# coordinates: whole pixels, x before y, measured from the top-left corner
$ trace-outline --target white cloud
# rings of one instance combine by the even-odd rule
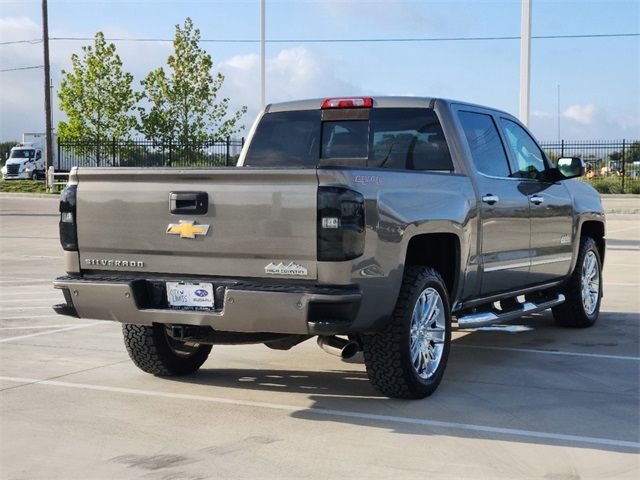
[[[275,102],[301,98],[365,94],[352,84],[337,77],[334,72],[340,69],[339,60],[323,57],[304,47],[300,46],[279,51],[276,56],[267,59],[267,102]],[[43,71],[39,69],[20,72],[8,72],[0,74],[0,140],[19,140],[22,132],[44,131]],[[216,66],[226,77],[221,94],[231,98],[233,111],[245,104],[249,110],[242,122],[248,129],[259,110],[259,56],[254,54],[236,56],[222,61]],[[125,68],[134,75],[134,88],[138,89],[140,80],[152,69],[165,64],[172,47],[170,43],[140,43],[118,42],[116,46]],[[70,68],[70,57],[73,52],[80,52],[82,45],[92,43],[88,42],[52,42],[51,47],[51,70],[55,89],[52,98],[54,110],[54,125],[65,116],[57,109],[58,102],[55,93],[60,83],[60,70]],[[8,48],[0,48],[0,63],[3,69],[42,64],[42,47],[40,43],[34,45],[22,44]],[[0,18],[0,38],[4,41],[39,38],[41,34],[39,25],[28,17]],[[107,27],[103,29],[106,37],[136,37],[131,33],[115,27]],[[65,36],[93,37],[93,33],[81,32],[66,32]]]
[[[354,95],[362,93],[357,87],[337,77],[333,60],[317,55],[303,46],[282,50],[274,57],[266,60],[266,77],[267,103],[305,98]],[[248,108],[248,113],[245,118],[245,124],[248,128],[259,110],[260,83],[259,70],[259,56],[254,54],[236,56],[220,63],[219,69],[226,76],[222,94],[231,98],[234,109],[245,104]]]
[[[596,106],[593,104],[574,104],[565,109],[562,113],[563,117],[574,120],[579,123],[584,125],[588,125],[592,123],[597,112]]]
[[[640,130],[640,118],[636,116],[621,115],[614,111],[610,111],[598,105],[589,103],[572,105],[562,112],[560,118],[560,135],[563,139],[570,140],[604,139],[637,138]],[[531,113],[531,130],[539,140],[556,140],[558,133],[558,114],[545,111],[536,111]]]

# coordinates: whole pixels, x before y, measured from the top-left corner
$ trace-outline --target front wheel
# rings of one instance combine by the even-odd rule
[[[589,237],[582,237],[575,269],[562,293],[565,295],[566,299],[564,303],[552,309],[554,319],[557,324],[564,327],[583,328],[592,326],[598,318],[602,295],[602,279],[600,254],[595,241]]]
[[[441,381],[446,367],[450,348],[451,334],[451,319],[449,297],[441,275],[435,269],[411,266],[406,269],[399,297],[389,324],[381,333],[362,336],[364,359],[369,380],[378,391],[390,397],[417,399],[431,395],[437,388]]]
[[[177,376],[190,374],[198,370],[208,357],[211,350],[211,345],[181,342],[170,337],[164,325],[156,324],[149,326],[129,324],[122,325],[125,346],[130,357],[136,366],[146,372],[158,376]]]

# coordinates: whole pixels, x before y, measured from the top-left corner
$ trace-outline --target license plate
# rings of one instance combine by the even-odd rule
[[[214,308],[213,284],[209,283],[166,282],[167,299],[170,307],[181,309],[205,309],[209,310]]]

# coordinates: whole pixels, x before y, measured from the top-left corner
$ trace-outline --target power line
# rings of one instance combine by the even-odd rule
[[[0,46],[3,45],[24,44],[34,44],[41,43],[42,41],[43,40],[38,38],[36,39],[21,40],[0,42]]]
[[[493,41],[520,40],[521,36],[481,36],[477,37],[444,37],[388,38],[347,38],[325,39],[317,38],[301,39],[267,39],[265,43],[399,43],[422,42],[446,42],[469,41]],[[604,34],[578,34],[556,35],[533,35],[531,39],[572,39],[638,37],[640,33],[608,33]],[[109,41],[136,42],[173,42],[174,38],[136,38],[114,37],[105,39]],[[259,43],[260,39],[200,39],[204,43]],[[41,38],[0,42],[0,46],[20,44],[37,44],[42,42]],[[50,41],[93,41],[94,37],[50,37]]]
[[[495,36],[473,37],[435,37],[413,38],[364,38],[352,39],[348,38],[326,39],[317,38],[303,39],[267,39],[265,43],[377,43],[440,42],[463,41],[491,41],[520,40],[521,36]],[[556,35],[539,35],[530,37],[533,39],[571,39],[594,38],[639,37],[640,33],[611,33],[607,34],[578,34]],[[174,38],[137,38],[116,37],[104,39],[108,41],[137,42],[172,42]],[[260,39],[201,39],[200,41],[204,43],[259,43]],[[51,37],[50,41],[93,41],[94,37]]]
[[[5,69],[0,70],[0,73],[18,71],[24,70],[39,69],[44,68],[44,65],[39,65],[35,66],[21,67]]]

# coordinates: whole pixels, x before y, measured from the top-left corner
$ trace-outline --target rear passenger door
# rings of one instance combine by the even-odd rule
[[[468,145],[468,152],[475,165],[475,174],[480,200],[480,245],[482,272],[481,295],[489,295],[526,286],[528,280],[530,261],[530,231],[529,200],[522,188],[525,180],[511,177],[510,163],[497,126],[497,120],[491,111],[463,106],[457,108],[457,116]]]
[[[573,214],[572,200],[566,187],[562,182],[542,182],[538,175],[550,166],[543,152],[530,134],[515,119],[501,116],[500,123],[511,159],[511,163],[514,177],[518,177],[523,180],[522,188],[528,197],[530,204],[531,230],[531,265],[528,283],[535,284],[552,281],[569,273],[572,256]]]

